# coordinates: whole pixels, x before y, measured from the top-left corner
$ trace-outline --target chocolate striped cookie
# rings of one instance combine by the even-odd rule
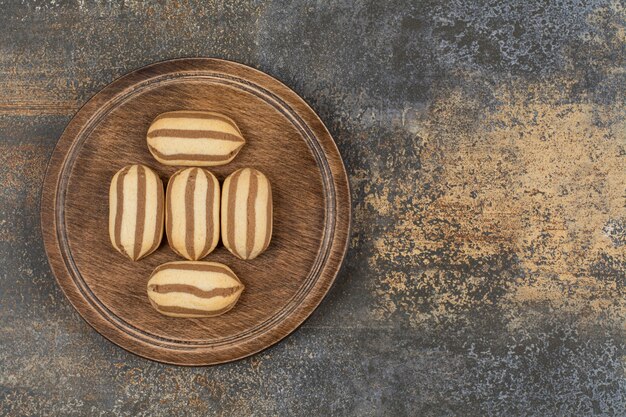
[[[231,269],[225,265],[213,262],[201,262],[179,261],[164,264],[156,268],[152,274],[147,285],[148,297],[153,307],[162,314],[175,317],[203,317],[216,316],[227,312],[235,305],[244,289],[243,285]]]
[[[193,111],[175,111],[159,115],[152,123],[148,130],[147,139],[149,150],[158,161],[167,165],[198,166],[213,166],[226,164],[233,159],[244,145],[245,141],[239,129],[233,120],[223,115],[211,112]]]
[[[109,232],[111,241],[115,249],[135,261],[151,253],[159,247],[162,238],[164,209],[163,183],[157,174],[148,167],[141,165],[125,166],[113,176],[109,192]]]
[[[176,172],[170,179],[167,187],[166,200],[166,234],[170,246],[175,253],[189,260],[197,260],[203,258],[215,248],[219,239],[219,227],[220,189],[219,182],[213,174],[201,168],[187,168]]]
[[[255,169],[246,168],[235,171],[227,177],[223,185],[221,212],[221,228],[223,245],[232,253],[242,259],[253,259],[263,252],[269,245],[272,233],[273,212],[271,186],[265,175]]]

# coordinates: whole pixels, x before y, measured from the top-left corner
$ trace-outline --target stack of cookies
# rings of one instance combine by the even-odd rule
[[[218,113],[197,111],[176,111],[162,114],[155,118],[147,133],[147,145],[152,155],[162,164],[187,167],[176,172],[170,177],[165,194],[162,180],[151,168],[141,165],[133,165],[122,168],[112,178],[109,194],[109,232],[112,245],[117,251],[136,262],[155,251],[160,245],[164,229],[170,247],[175,254],[188,260],[167,263],[156,268],[147,283],[148,298],[155,309],[165,315],[177,317],[207,317],[223,314],[235,306],[245,286],[228,266],[218,263],[200,261],[215,249],[221,236],[224,246],[234,255],[241,259],[254,259],[268,248],[272,234],[272,195],[270,183],[264,174],[252,168],[239,169],[228,176],[221,187],[216,177],[204,167],[223,165],[232,161],[246,142],[234,120]]]

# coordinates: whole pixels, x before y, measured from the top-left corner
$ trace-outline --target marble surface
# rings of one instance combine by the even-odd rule
[[[35,415],[92,416],[249,415],[468,416],[626,415],[626,214],[625,9],[621,2],[605,0],[515,1],[335,1],[331,2],[197,1],[151,2],[145,1],[0,1],[0,305],[0,415]],[[316,110],[333,135],[344,158],[352,189],[353,225],[346,262],[328,297],[301,328],[278,345],[250,358],[218,367],[184,368],[149,362],[118,348],[93,331],[70,306],[49,270],[41,239],[38,203],[47,161],[63,129],[83,103],[118,76],[155,61],[190,56],[218,57],[241,62],[269,73],[295,90]]]

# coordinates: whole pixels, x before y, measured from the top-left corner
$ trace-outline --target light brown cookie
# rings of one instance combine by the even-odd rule
[[[221,212],[221,228],[223,245],[232,253],[242,259],[253,259],[266,250],[271,240],[273,223],[273,211],[271,186],[266,176],[257,170],[249,168],[245,168],[236,171],[227,177],[223,185]]]
[[[214,250],[219,240],[220,192],[219,182],[213,174],[201,168],[187,168],[176,172],[170,179],[168,183],[166,197],[166,233],[169,244],[173,251],[186,259],[193,260],[201,259]]]
[[[131,165],[123,168],[114,175],[111,182],[109,192],[109,235],[114,248],[131,259],[136,261],[151,253],[159,247],[163,233],[164,201],[162,181],[154,171],[144,165]]]
[[[164,264],[156,268],[152,274],[147,285],[148,297],[153,307],[162,314],[175,317],[207,317],[220,315],[230,310],[237,302],[243,290],[244,286],[231,269],[225,265],[213,262],[201,262],[179,261]]]
[[[245,143],[243,136],[234,121],[226,116],[213,112],[191,111],[175,111],[162,114],[155,118],[148,130],[147,137],[147,142],[149,150],[158,161],[166,165],[197,166],[214,166],[226,164],[236,156]]]

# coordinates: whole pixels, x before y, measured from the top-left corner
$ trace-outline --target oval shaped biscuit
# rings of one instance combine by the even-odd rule
[[[219,240],[220,190],[219,182],[213,174],[201,168],[187,168],[176,172],[170,179],[168,183],[166,197],[166,233],[169,245],[174,252],[183,257],[190,260],[197,260],[203,258],[215,248]]]
[[[253,259],[266,250],[270,242],[272,234],[273,218],[272,194],[270,183],[266,176],[259,171],[249,168],[245,168],[236,171],[227,177],[223,185],[221,212],[221,224],[222,240],[226,248],[236,256],[242,259]]]
[[[226,116],[214,112],[192,111],[175,111],[162,114],[155,118],[148,130],[147,137],[147,142],[149,150],[158,161],[166,165],[199,166],[214,166],[226,164],[236,156],[245,143],[243,136],[234,121]]]
[[[154,171],[144,165],[131,165],[123,168],[115,174],[111,181],[109,192],[109,233],[112,245],[118,251],[135,261],[151,253],[159,247],[163,233],[164,201],[162,181]]]
[[[164,264],[156,268],[151,275],[147,285],[148,298],[155,309],[164,315],[176,317],[207,317],[220,315],[230,310],[237,302],[243,290],[244,286],[232,270],[225,265],[213,262],[201,262],[179,261]]]

